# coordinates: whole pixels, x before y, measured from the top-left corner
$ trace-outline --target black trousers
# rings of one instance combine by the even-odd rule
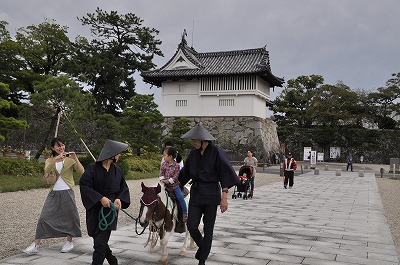
[[[289,181],[289,187],[292,187],[294,184],[294,171],[285,171],[284,174],[284,185],[286,188]]]
[[[213,236],[213,232],[216,218],[217,210],[217,205],[197,205],[189,204],[187,226],[188,230],[191,236],[199,248],[196,254],[196,259],[201,260],[206,260],[210,252],[212,244]],[[204,236],[200,233],[199,227],[200,221],[203,216],[203,230]]]
[[[103,265],[104,260],[107,259],[108,263],[111,265],[117,265],[118,263],[116,257],[112,255],[112,251],[109,247],[108,242],[111,234],[111,230],[108,230],[102,231],[98,229],[93,237],[94,243],[94,250],[92,260],[92,265]]]
[[[347,166],[346,170],[347,172],[350,166],[351,171],[353,171],[353,167],[352,163],[348,163]]]

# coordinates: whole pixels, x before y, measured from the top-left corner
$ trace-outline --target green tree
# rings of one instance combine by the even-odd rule
[[[377,92],[373,92],[368,95],[369,102],[372,107],[372,115],[374,120],[377,124],[380,129],[394,129],[396,126],[396,121],[391,116],[395,114],[399,114],[400,106],[399,100],[400,96],[400,73],[392,74],[393,77],[386,82],[386,86],[378,88]]]
[[[359,94],[353,91],[347,86],[341,82],[339,82],[335,85],[324,84],[316,90],[310,102],[309,110],[307,112],[312,114],[310,116],[314,122],[314,125],[329,126],[335,128],[344,125],[351,125],[360,127],[364,116],[363,106]]]
[[[103,143],[108,139],[124,139],[123,132],[123,127],[120,123],[117,117],[114,116],[110,114],[105,113],[99,115],[96,120],[96,130],[94,134],[91,138],[96,140],[99,144]]]
[[[279,126],[292,125],[308,128],[312,125],[313,121],[312,109],[310,107],[315,91],[323,84],[324,80],[322,76],[318,75],[312,75],[308,76],[300,76],[295,79],[288,80],[287,85],[279,96],[275,100],[272,109],[274,112],[274,119]]]
[[[6,28],[6,26],[9,24],[5,21],[0,21],[0,43],[3,43],[8,41],[11,40],[11,37],[9,32]]]
[[[41,118],[30,115],[39,111],[31,105],[26,103],[30,101],[30,95],[37,93],[35,89],[36,84],[44,83],[48,75],[58,75],[62,70],[70,52],[71,44],[67,36],[67,27],[63,27],[57,24],[53,21],[46,21],[38,25],[33,25],[26,27],[18,28],[14,42],[5,27],[8,23],[4,22],[0,23],[0,32],[1,36],[0,51],[1,65],[0,76],[0,80],[9,84],[11,92],[9,97],[14,103],[18,104],[18,108],[12,109],[16,112],[12,116],[22,116],[29,120],[30,125],[36,125],[41,123],[34,118]],[[23,134],[24,139],[31,136],[26,134],[24,129]],[[15,134],[18,135],[18,130]],[[43,129],[43,127],[38,128]]]
[[[23,99],[25,99],[25,95],[21,92],[26,90],[26,85],[24,85],[25,79],[24,81],[25,74],[21,71],[24,67],[24,64],[19,54],[20,50],[20,46],[17,42],[13,41],[8,30],[5,27],[9,24],[5,21],[0,21],[0,81],[9,86],[10,92],[8,96],[11,101],[17,104]],[[17,116],[17,112],[9,115]]]
[[[10,130],[14,129],[18,129],[27,128],[28,126],[27,122],[24,120],[16,119],[15,117],[11,117],[7,116],[7,113],[9,113],[9,110],[17,107],[12,101],[8,100],[8,98],[10,91],[7,84],[1,83],[0,84],[0,142],[1,142],[7,139],[9,134]]]
[[[155,29],[142,26],[142,19],[131,13],[120,15],[116,11],[106,12],[98,8],[95,13],[89,13],[85,16],[79,19],[83,25],[89,25],[94,39],[90,41],[84,38],[78,38],[75,43],[75,51],[69,69],[70,72],[76,76],[82,81],[87,83],[89,87],[89,91],[93,93],[96,103],[99,112],[117,115],[125,108],[125,104],[131,97],[135,95],[135,83],[134,74],[139,70],[149,70],[155,66],[152,61],[154,55],[163,55],[158,47],[162,42],[154,37],[160,32]]]
[[[16,36],[16,40],[20,47],[20,55],[24,63],[24,66],[21,70],[21,78],[26,84],[28,93],[34,93],[34,82],[39,81],[43,81],[48,75],[57,76],[60,72],[64,70],[67,61],[71,53],[72,44],[67,35],[68,31],[68,27],[56,24],[54,20],[48,21],[46,21],[38,25],[32,25],[18,29]]]
[[[155,152],[159,151],[159,145],[161,138],[161,123],[163,120],[163,116],[157,109],[157,105],[154,101],[154,95],[145,95],[137,94],[129,100],[126,107],[123,112],[121,119],[121,125],[124,127],[123,134],[126,139],[130,144],[133,150],[136,150],[136,154],[140,156],[142,150],[151,151]]]
[[[170,135],[166,136],[163,140],[163,142],[170,140],[173,142],[178,151],[184,151],[185,149],[189,149],[193,147],[190,140],[186,139],[183,139],[180,137],[191,129],[190,124],[190,120],[186,118],[178,118],[173,121],[173,123],[172,128],[170,132]]]
[[[66,76],[57,76],[59,77],[48,76],[43,83],[42,81],[35,86],[36,93],[32,94],[30,98],[31,110],[37,110],[32,114],[36,117],[40,118],[35,120],[32,116],[31,122],[39,123],[39,119],[41,128],[35,128],[39,131],[33,132],[42,137],[41,145],[35,158],[39,158],[42,151],[46,146],[54,135],[57,128],[58,130],[58,136],[63,136],[65,141],[72,141],[76,136],[72,130],[68,121],[64,119],[62,125],[58,124],[58,117],[62,114],[68,114],[68,116],[74,116],[74,112],[79,114],[81,111],[76,110],[80,105],[87,106],[85,103],[87,100],[85,95],[81,93],[81,90],[78,84]],[[42,129],[46,127],[46,131]]]
[[[29,71],[30,70],[37,74],[57,76],[62,69],[71,52],[72,44],[67,35],[68,31],[68,27],[57,24],[55,20],[46,21],[38,25],[33,25],[25,27],[19,28],[16,34],[16,40],[21,46],[21,52]]]

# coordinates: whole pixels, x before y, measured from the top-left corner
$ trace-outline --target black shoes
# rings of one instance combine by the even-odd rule
[[[199,260],[198,265],[205,265],[205,260]]]
[[[285,189],[287,189],[287,186],[284,186]]]

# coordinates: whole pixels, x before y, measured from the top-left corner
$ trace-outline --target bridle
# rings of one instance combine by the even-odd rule
[[[143,213],[144,206],[148,208],[152,207],[153,209],[152,216],[150,224],[150,231],[153,232],[157,232],[159,231],[163,228],[167,214],[168,196],[166,196],[167,200],[166,204],[164,208],[164,215],[162,219],[162,222],[158,227],[156,223],[156,222],[161,220],[161,219],[157,220],[157,216],[159,208],[162,203],[160,196],[154,192],[149,192],[145,191],[147,192],[142,192],[144,193],[141,199],[140,200],[141,204],[139,214],[137,220],[139,220]],[[152,197],[152,201],[147,203],[144,199],[145,195]],[[144,228],[148,227],[146,225]]]

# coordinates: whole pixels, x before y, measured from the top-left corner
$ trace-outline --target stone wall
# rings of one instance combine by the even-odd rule
[[[247,150],[251,149],[254,153],[253,155],[261,162],[269,162],[272,154],[279,152],[279,142],[275,122],[269,119],[264,119],[256,117],[185,117],[191,120],[191,127],[200,122],[217,140],[216,145],[224,149],[231,161],[241,161],[247,156]],[[169,134],[175,117],[166,117],[162,125],[163,131],[163,137]]]

